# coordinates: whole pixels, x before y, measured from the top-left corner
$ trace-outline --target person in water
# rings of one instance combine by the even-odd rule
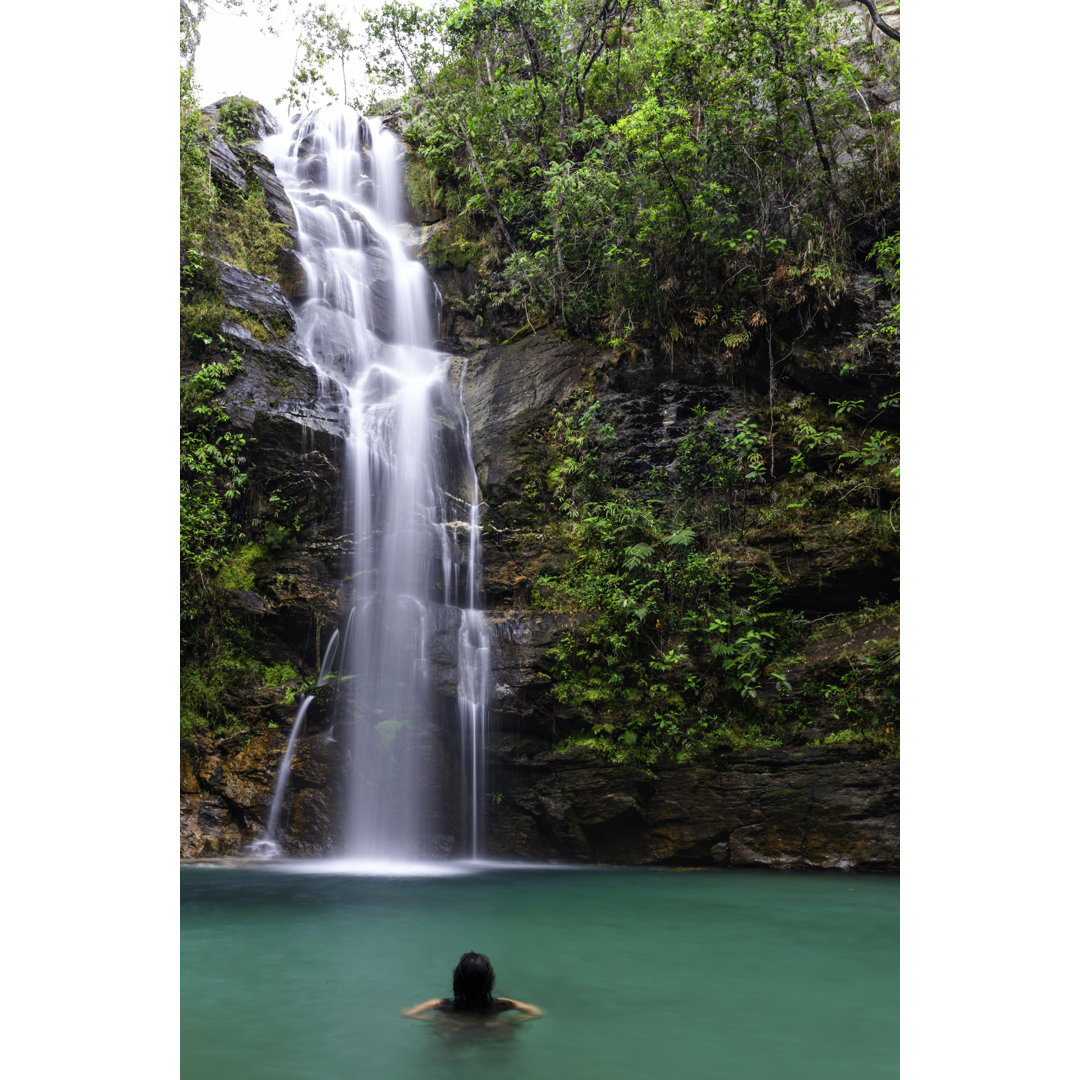
[[[492,993],[495,977],[492,966],[487,956],[470,951],[463,955],[453,973],[453,997],[430,999],[403,1011],[403,1016],[411,1018],[425,1018],[430,1014],[449,1014],[461,1017],[487,1017],[513,1010],[519,1014],[512,1019],[527,1020],[543,1016],[543,1011],[536,1006],[510,998],[494,997]]]

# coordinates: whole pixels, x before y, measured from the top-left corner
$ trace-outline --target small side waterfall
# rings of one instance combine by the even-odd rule
[[[349,427],[346,470],[354,549],[352,610],[324,652],[320,682],[335,670],[340,680],[334,736],[348,747],[347,799],[342,828],[343,854],[362,860],[414,858],[446,849],[446,807],[460,802],[458,850],[476,857],[483,849],[483,746],[490,660],[488,631],[482,608],[479,492],[461,392],[451,393],[446,375],[451,359],[434,348],[435,288],[422,266],[408,257],[399,232],[402,146],[379,122],[339,106],[309,114],[288,133],[264,143],[293,203],[298,223],[297,251],[305,270],[306,292],[298,306],[298,332],[324,392],[348,403]],[[455,675],[461,750],[460,791],[440,749],[440,729],[448,719],[446,684]],[[310,699],[305,699],[295,720],[265,838],[273,844],[294,744]]]
[[[469,464],[472,480],[468,529],[469,547],[467,565],[466,604],[463,609],[458,643],[459,675],[457,696],[462,745],[463,787],[472,794],[469,805],[470,853],[474,859],[481,854],[483,817],[486,789],[482,755],[485,743],[486,706],[489,698],[490,642],[486,620],[482,611],[479,572],[481,564],[481,534],[479,516],[479,487],[471,457],[471,433],[462,400],[462,414],[465,419],[465,446],[470,449]],[[467,366],[467,360],[462,366],[459,400]]]
[[[280,832],[281,816],[297,739],[303,728],[305,715],[314,698],[309,695],[303,698],[293,723],[285,753],[279,765],[274,795],[263,836],[251,846],[251,853],[259,857],[274,857],[281,854],[281,848],[278,839]]]

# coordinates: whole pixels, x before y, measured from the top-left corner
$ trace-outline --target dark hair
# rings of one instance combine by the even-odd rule
[[[470,951],[463,955],[453,973],[453,982],[454,1006],[458,1008],[467,1007],[487,1006],[491,1004],[495,975],[491,964],[487,956]]]

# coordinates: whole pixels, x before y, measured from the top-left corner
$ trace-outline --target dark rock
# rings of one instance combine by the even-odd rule
[[[493,345],[454,363],[450,373],[451,382],[457,382],[461,364],[465,365],[462,393],[473,436],[473,456],[479,480],[484,490],[497,488],[507,480],[515,468],[514,441],[537,424],[549,422],[551,408],[565,402],[586,373],[609,358],[611,354],[587,342],[576,340],[565,341],[540,333],[507,345]]]
[[[734,755],[715,766],[662,766],[650,770],[598,761],[582,751],[499,759],[495,767],[500,800],[491,812],[492,854],[632,864],[729,865],[891,871],[899,868],[899,761],[841,748]]]
[[[238,852],[245,841],[244,834],[228,809],[219,798],[187,795],[181,795],[181,834],[180,853],[182,858],[200,858],[220,856]]]
[[[213,261],[218,270],[220,288],[228,305],[253,314],[280,320],[291,330],[295,330],[296,322],[292,308],[279,285],[269,279],[252,274],[216,257]]]
[[[318,375],[292,338],[279,342],[260,342],[245,327],[226,321],[222,331],[227,343],[242,356],[242,369],[229,380],[223,403],[235,426],[244,431],[260,430],[262,437],[271,437],[293,453],[300,454],[313,443],[325,452],[336,453],[341,444],[347,422],[344,393],[330,384],[328,394],[319,394]]]
[[[211,139],[208,149],[212,178],[215,183],[224,185],[242,193],[246,190],[247,180],[237,155],[231,147],[219,138]]]
[[[267,613],[269,608],[265,600],[256,593],[244,590],[230,596],[226,602],[232,609],[248,615],[259,615]]]
[[[548,665],[547,652],[567,630],[588,620],[591,616],[509,610],[489,612],[488,621],[491,645],[491,678],[492,682],[491,725],[495,730],[514,731],[524,735],[541,735],[549,739],[556,739],[566,732],[559,732],[555,716],[555,704],[550,692],[551,680],[547,672]]]
[[[276,266],[284,295],[296,304],[308,296],[308,286],[306,274],[301,261],[292,248],[280,248],[276,260]]]

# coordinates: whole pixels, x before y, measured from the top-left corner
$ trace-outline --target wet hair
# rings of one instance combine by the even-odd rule
[[[495,977],[492,966],[487,956],[470,951],[463,955],[453,973],[453,1004],[455,1008],[473,1008],[490,1006],[492,1002],[492,993]]]

